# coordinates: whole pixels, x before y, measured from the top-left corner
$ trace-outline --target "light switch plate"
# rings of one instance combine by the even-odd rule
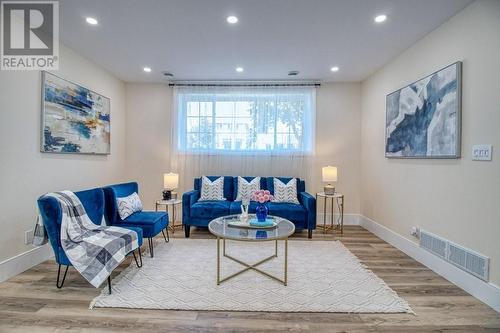
[[[490,144],[483,144],[479,145],[474,145],[472,149],[472,158],[473,160],[482,161],[491,161],[492,159],[492,145]]]

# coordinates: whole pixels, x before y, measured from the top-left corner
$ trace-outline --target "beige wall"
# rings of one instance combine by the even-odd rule
[[[163,190],[163,174],[169,172],[170,160],[170,112],[172,104],[172,89],[163,84],[154,84],[126,83],[126,106],[127,124],[126,129],[127,135],[126,176],[131,180],[138,182],[141,199],[145,208],[150,209],[154,208],[154,202],[160,198]]]
[[[439,28],[418,42],[362,83],[362,192],[361,213],[409,239],[410,226],[418,226],[491,257],[491,281],[500,286],[500,247],[497,240],[500,235],[500,158],[498,150],[494,152],[492,162],[471,161],[472,144],[493,144],[495,150],[500,147],[500,1],[479,1],[472,4]],[[462,158],[454,160],[420,160],[386,159],[384,153],[385,96],[391,92],[456,61],[463,61],[462,150]]]
[[[318,89],[316,100],[317,107],[316,124],[316,154],[313,160],[313,169],[312,176],[307,181],[307,190],[312,193],[321,189],[321,167],[329,164],[339,167],[339,181],[336,185],[337,189],[345,193],[346,197],[346,213],[359,213],[360,197],[359,185],[360,165],[360,83],[342,83],[340,84],[325,84]],[[170,171],[170,115],[172,111],[172,101],[173,95],[172,88],[161,84],[126,84],[127,124],[127,177],[140,183],[142,198],[146,207],[152,208],[154,201],[161,196],[162,186],[162,173]],[[179,169],[180,177],[189,178],[184,187],[178,190],[180,194],[185,190],[192,188],[192,179],[194,175],[188,175]],[[283,166],[283,175],[287,173],[286,166]]]
[[[39,71],[0,71],[0,225],[3,229],[0,233],[0,262],[28,250],[32,247],[24,244],[24,232],[34,227],[36,215],[36,199],[45,192],[67,189],[76,190],[98,186],[111,182],[121,181],[124,176],[125,148],[125,84],[109,74],[101,68],[83,58],[71,50],[61,45],[60,54],[60,70],[55,72],[59,76],[81,84],[111,98],[111,155],[105,156],[42,154],[40,150],[41,75]]]

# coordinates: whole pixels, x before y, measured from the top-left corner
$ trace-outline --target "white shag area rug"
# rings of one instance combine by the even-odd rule
[[[170,243],[156,242],[154,259],[144,254],[142,268],[137,268],[134,262],[119,276],[112,281],[113,291],[110,296],[106,287],[92,302],[90,307],[108,307],[154,309],[240,311],[290,312],[393,313],[413,313],[407,302],[401,298],[382,280],[369,270],[339,241],[288,241],[288,286],[284,286],[278,282],[251,270],[225,282],[218,286],[216,282],[216,239],[171,239]],[[253,243],[245,242],[227,241],[227,253],[246,262],[253,263],[274,253],[274,242]],[[279,241],[278,257],[257,267],[280,277],[283,277],[284,257],[283,242]],[[244,267],[226,258],[221,255],[222,278]]]

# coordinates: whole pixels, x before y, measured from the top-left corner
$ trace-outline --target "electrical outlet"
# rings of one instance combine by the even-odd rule
[[[472,148],[472,158],[473,160],[482,161],[491,161],[492,159],[492,145],[490,144],[482,144],[478,145],[474,145]]]
[[[415,237],[419,239],[420,233],[419,227],[413,226],[410,231],[410,234]]]
[[[34,231],[32,228],[31,230],[25,231],[25,238],[24,236],[25,241],[25,245],[29,245],[33,243],[32,242],[34,237]]]

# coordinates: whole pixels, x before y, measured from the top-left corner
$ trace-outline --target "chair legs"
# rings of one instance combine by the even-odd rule
[[[188,225],[184,225],[185,238],[189,238],[190,236],[190,226]]]
[[[308,238],[312,238],[312,236],[313,230],[312,229],[308,229]]]
[[[164,238],[166,243],[167,242],[168,244],[169,240],[169,236],[168,227],[165,229],[167,234],[165,236],[165,233],[163,229],[162,232]]]
[[[58,271],[56,285],[59,290],[63,287],[65,280],[69,267],[70,266],[66,266],[62,279],[60,282],[61,268],[62,265],[58,264]],[[139,261],[138,261],[134,250],[133,253],[132,251],[137,267],[141,268],[143,264],[142,260],[142,256],[141,249],[139,246],[138,251],[139,257]],[[109,275],[107,279],[108,285],[108,289],[110,295],[112,293],[111,284],[111,278]],[[152,252],[152,239],[147,239],[151,241],[150,244],[150,249]]]
[[[143,264],[142,260],[142,256],[141,249],[139,246],[138,249],[139,261],[138,261],[134,250],[133,253],[132,251],[134,259],[138,268],[141,268]],[[139,263],[140,261],[140,265]]]
[[[65,272],[61,282],[60,281],[59,282],[60,278],[61,265],[59,264],[58,268],[58,272],[56,284],[57,288],[60,289],[62,288],[65,281],[66,276],[68,271],[69,266],[66,266]]]
[[[148,241],[150,253],[151,258],[155,257],[154,256],[154,249],[153,238],[148,238]]]

